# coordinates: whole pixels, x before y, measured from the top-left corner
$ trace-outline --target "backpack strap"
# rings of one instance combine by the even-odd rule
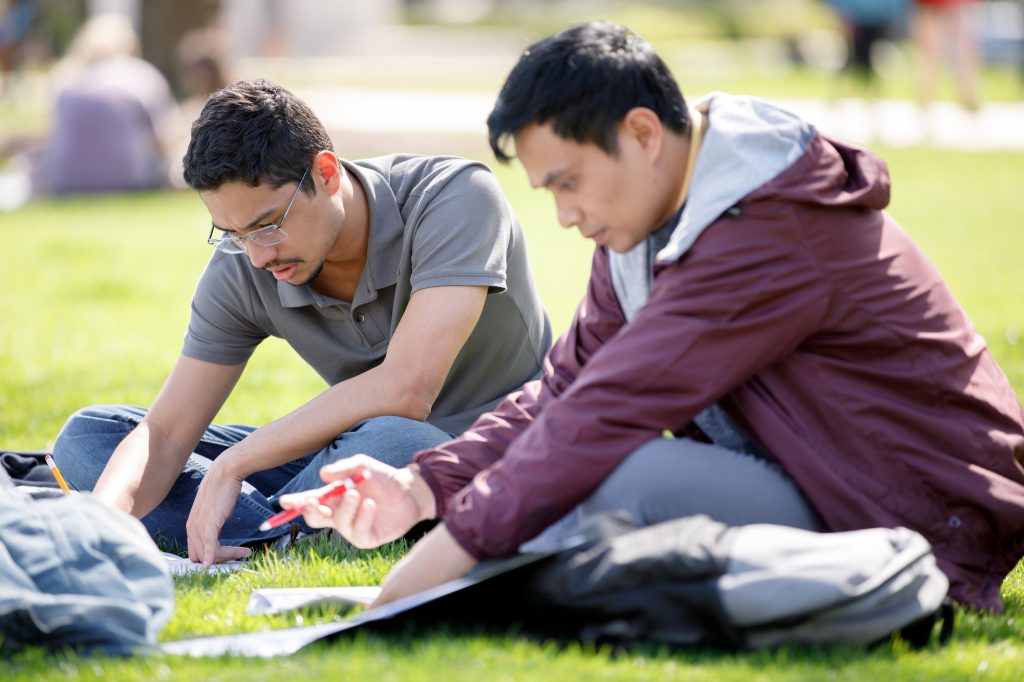
[[[941,623],[937,639],[940,645],[947,644],[952,635],[955,624],[956,612],[952,600],[947,597],[936,611],[923,617],[899,630],[897,634],[899,638],[907,642],[912,649],[920,649],[927,646],[932,637],[937,622]]]

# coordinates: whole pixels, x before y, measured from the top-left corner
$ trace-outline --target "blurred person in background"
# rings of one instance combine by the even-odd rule
[[[0,0],[0,48],[0,97],[6,96],[8,89],[8,82],[19,62],[20,52],[31,30],[36,15],[35,0]]]
[[[925,107],[935,99],[938,75],[947,52],[951,52],[958,98],[966,110],[973,112],[979,108],[978,78],[980,55],[972,21],[975,0],[915,0],[916,7],[913,18],[913,32],[918,53],[918,94],[920,103]]]
[[[23,60],[26,43],[29,38],[35,18],[35,2],[31,0],[0,0],[0,103],[8,104],[15,99],[14,77]],[[0,132],[0,212],[13,210],[24,204],[31,197],[30,167],[26,151],[31,149],[36,141],[3,128]]]
[[[909,9],[907,0],[826,0],[841,21],[847,48],[847,56],[842,72],[857,80],[869,95],[878,95],[877,78],[878,74],[873,55],[876,45],[882,41],[892,39],[894,35],[905,23]]]
[[[177,79],[182,91],[178,109],[178,123],[174,125],[170,143],[172,150],[169,156],[169,181],[173,187],[181,189],[187,188],[183,175],[182,159],[189,145],[191,124],[197,117],[211,95],[229,84],[225,57],[221,48],[224,41],[219,37],[220,29],[215,25],[192,30],[185,34],[179,42],[175,51],[175,64]]]
[[[227,86],[229,81],[226,75],[225,59],[220,46],[223,41],[218,39],[218,29],[214,27],[205,27],[190,31],[182,37],[175,51],[175,61],[178,79],[183,92],[181,106],[189,116],[189,121],[193,120],[199,113],[210,95]]]
[[[74,37],[65,56],[55,69],[55,111],[52,132],[35,178],[35,189],[59,194],[87,192],[144,190],[167,185],[168,164],[166,158],[168,127],[176,121],[177,105],[168,81],[153,65],[139,57],[140,49],[138,37],[128,18],[117,14],[100,14],[87,20]]]

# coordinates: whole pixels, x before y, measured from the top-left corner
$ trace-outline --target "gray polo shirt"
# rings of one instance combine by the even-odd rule
[[[276,281],[268,271],[254,268],[246,256],[215,251],[196,289],[182,354],[219,365],[245,363],[259,343],[270,335],[285,339],[331,386],[380,364],[412,293],[428,287],[459,285],[487,286],[489,291],[479,322],[456,359],[427,421],[450,433],[459,433],[508,394],[541,373],[543,359],[551,343],[551,326],[532,279],[523,232],[494,176],[484,164],[457,158],[392,155],[343,164],[367,194],[370,216],[367,261],[352,303],[322,295],[310,288]]]

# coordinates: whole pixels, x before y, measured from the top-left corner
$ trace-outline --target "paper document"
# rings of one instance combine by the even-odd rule
[[[201,657],[230,655],[267,658],[277,656],[291,655],[311,643],[374,621],[386,620],[409,609],[430,601],[437,596],[473,583],[465,578],[459,579],[372,609],[366,610],[345,621],[239,634],[196,638],[165,643],[161,645],[165,653]]]
[[[381,588],[377,586],[344,586],[338,587],[272,588],[255,589],[250,595],[246,612],[251,615],[267,615],[276,614],[300,608],[319,604],[368,605],[379,595]]]
[[[60,488],[44,487],[28,485],[16,485],[15,489],[30,496],[34,499],[57,499],[65,496],[65,494]]]
[[[493,591],[516,590],[517,572],[557,553],[548,552],[517,556],[501,561],[485,562],[470,574],[429,589],[359,613],[344,621],[266,631],[242,633],[233,635],[206,637],[163,643],[161,649],[170,654],[196,656],[219,656],[230,655],[265,658],[292,654],[313,642],[327,639],[355,629],[376,626],[383,628],[391,624],[411,622],[418,616],[426,622],[435,623],[447,617],[460,614],[471,619],[477,609],[485,609],[493,599]],[[375,588],[349,588],[298,588],[305,593],[359,590],[366,598]]]
[[[182,575],[190,573],[203,572],[210,574],[216,574],[236,571],[245,568],[245,562],[236,560],[205,566],[200,563],[194,563],[187,558],[178,556],[167,552],[162,552],[166,564],[172,575]]]
[[[337,622],[316,625],[222,636],[206,637],[164,643],[160,646],[165,653],[176,655],[188,655],[193,657],[234,655],[239,656],[268,658],[275,656],[290,655],[313,642],[353,627],[353,622]]]

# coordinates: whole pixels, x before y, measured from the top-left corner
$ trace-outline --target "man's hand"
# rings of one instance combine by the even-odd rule
[[[188,556],[191,561],[208,565],[225,561],[244,558],[251,554],[251,550],[243,547],[221,546],[219,537],[222,528],[232,514],[241,491],[242,481],[223,472],[223,468],[214,463],[200,484],[186,524],[188,547]]]
[[[366,455],[359,454],[323,467],[320,473],[322,479],[328,482],[344,479],[362,471],[370,473],[355,489],[347,490],[343,496],[320,503],[317,498],[325,488],[286,495],[279,498],[282,508],[289,509],[305,505],[304,516],[306,523],[313,527],[330,527],[335,529],[348,541],[358,548],[373,548],[401,537],[420,521],[434,517],[436,506],[431,492],[424,482],[408,468],[396,469]]]

